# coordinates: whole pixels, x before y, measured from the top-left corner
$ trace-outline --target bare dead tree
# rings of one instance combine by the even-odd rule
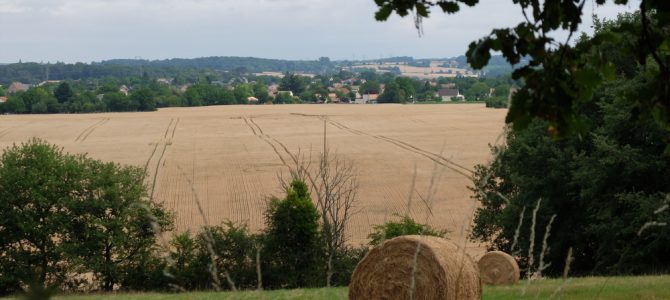
[[[345,159],[335,152],[331,152],[327,144],[326,133],[326,124],[324,118],[324,148],[318,159],[318,165],[313,166],[311,154],[307,157],[300,152],[292,156],[293,166],[289,168],[292,178],[296,178],[308,183],[314,200],[319,211],[323,228],[322,232],[326,259],[326,285],[330,288],[334,272],[333,261],[337,253],[346,246],[347,239],[345,233],[346,227],[353,213],[353,209],[359,188],[356,170],[352,162]],[[282,180],[283,185],[287,184],[287,180]]]

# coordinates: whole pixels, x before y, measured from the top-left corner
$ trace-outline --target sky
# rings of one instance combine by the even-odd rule
[[[475,8],[465,7],[456,15],[447,15],[435,10],[430,18],[423,20],[424,35],[419,37],[412,18],[394,15],[386,22],[378,22],[373,19],[377,8],[373,0],[0,0],[0,63],[27,62],[88,62],[119,58],[165,59],[170,58],[190,58],[212,56],[246,56],[283,59],[312,60],[325,56],[335,60],[356,60],[395,56],[411,56],[417,58],[437,58],[458,56],[464,54],[469,43],[490,33],[492,28],[511,27],[523,20],[520,9],[509,0],[482,0]],[[614,18],[619,12],[635,10],[638,0],[624,7],[611,4],[593,7],[593,0],[586,0],[585,14],[590,15],[593,11],[601,18]],[[591,17],[586,15],[580,30],[590,33]],[[556,37],[564,37],[559,32]]]

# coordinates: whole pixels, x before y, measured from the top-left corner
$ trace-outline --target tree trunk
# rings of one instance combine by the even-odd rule
[[[112,260],[111,253],[111,245],[107,244],[105,247],[105,270],[103,288],[105,291],[110,292],[113,290],[114,281],[111,269]]]

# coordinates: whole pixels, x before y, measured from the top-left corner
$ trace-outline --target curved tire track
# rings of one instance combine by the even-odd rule
[[[171,131],[172,138],[174,136],[175,132],[179,119],[171,118],[170,122],[166,129],[162,140],[156,143],[154,149],[146,163],[145,168],[145,172],[146,172],[151,161],[155,155],[157,149],[162,142],[163,148],[160,155],[157,160],[154,168],[152,181],[151,188],[150,199],[153,200],[158,179],[158,175],[160,171],[161,167],[165,166],[166,157],[164,158],[168,147],[171,145],[171,140],[166,139]]]
[[[380,135],[376,135],[355,129],[349,127],[339,122],[332,120],[325,115],[315,115],[299,114],[295,113],[295,115],[307,117],[315,117],[326,121],[335,127],[357,135],[366,136],[386,142],[408,151],[429,159],[436,163],[446,167],[457,173],[462,175],[468,178],[472,178],[474,171],[443,156],[420,148],[403,141]]]
[[[82,142],[86,140],[94,130],[101,126],[108,121],[109,121],[109,118],[103,118],[103,119],[91,125],[85,129],[78,135],[74,141],[77,142]]]
[[[277,144],[285,150],[289,156],[293,159],[293,155],[289,152],[285,145],[268,135],[264,133],[261,127],[255,122],[254,122],[252,118],[243,117],[245,122],[251,129],[255,136],[264,141],[271,146],[273,150],[278,157],[285,166],[289,166],[286,160],[281,154],[277,147]]]

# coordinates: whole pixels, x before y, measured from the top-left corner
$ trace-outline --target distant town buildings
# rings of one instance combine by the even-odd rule
[[[28,90],[31,86],[31,85],[20,83],[22,82],[12,82],[10,86],[8,87],[7,92],[7,93],[12,94],[19,92],[23,92]]]
[[[130,89],[125,85],[123,85],[119,88],[119,92],[120,92],[126,96],[130,95],[129,94]]]
[[[437,95],[441,100],[443,102],[447,102],[455,100],[464,100],[464,96],[460,94],[459,90],[455,88],[443,88],[438,90]]]

